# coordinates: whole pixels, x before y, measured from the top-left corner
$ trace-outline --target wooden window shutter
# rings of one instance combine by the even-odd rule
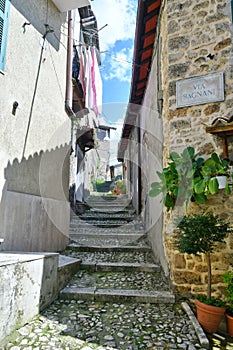
[[[9,13],[10,5],[10,1],[8,0],[0,0],[0,70],[4,70],[5,60],[6,47],[7,41],[8,25]]]
[[[233,21],[233,0],[231,0],[231,11],[232,23]]]

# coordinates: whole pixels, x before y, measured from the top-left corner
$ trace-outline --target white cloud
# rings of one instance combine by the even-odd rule
[[[105,80],[109,80],[115,78],[123,82],[130,82],[131,80],[132,61],[133,59],[133,48],[125,48],[120,51],[116,52],[117,53],[106,57],[106,61],[109,57],[109,67],[108,72],[103,72],[103,76]]]
[[[133,39],[135,34],[135,28],[137,5],[137,0],[96,0],[92,2],[92,7],[96,16],[98,24],[99,29],[108,23],[108,26],[99,32],[100,44],[101,51],[107,50],[114,45],[117,40],[124,40]]]

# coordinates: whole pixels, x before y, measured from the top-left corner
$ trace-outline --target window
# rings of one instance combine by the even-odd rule
[[[7,41],[8,23],[9,16],[10,0],[0,0],[0,70],[2,70],[4,69],[5,61],[6,45]]]
[[[231,10],[232,22],[233,20],[233,0],[231,0]]]

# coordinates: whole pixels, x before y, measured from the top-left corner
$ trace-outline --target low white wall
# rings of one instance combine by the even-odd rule
[[[15,329],[19,328],[28,322],[39,313],[40,308],[44,307],[53,301],[56,297],[58,292],[57,279],[58,254],[54,253],[50,254],[30,254],[8,253],[0,253],[0,278],[1,282],[0,287],[0,344],[6,343],[6,339]]]
[[[42,252],[40,251],[47,252],[49,251],[54,252],[63,250],[68,243],[69,231],[70,207],[68,202],[45,198],[37,196],[14,192],[6,191],[2,199],[1,207],[3,208],[2,215],[0,221],[2,224],[0,228],[0,238],[4,238],[4,242],[0,247],[1,251],[7,251]]]

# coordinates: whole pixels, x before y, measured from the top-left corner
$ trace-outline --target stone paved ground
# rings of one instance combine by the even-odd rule
[[[201,349],[199,342],[192,325],[182,308],[179,304],[166,306],[162,305],[140,304],[117,304],[77,301],[64,301],[60,300],[51,305],[42,315],[18,331],[15,340],[9,341],[7,346],[3,348],[7,350],[30,349],[97,349],[125,349],[129,350],[134,349]]]
[[[203,349],[195,333],[193,326],[184,310],[179,302],[173,305],[129,304],[118,304],[102,303],[83,301],[67,301],[57,300],[39,316],[13,334],[4,347],[0,347],[0,350],[75,350],[101,350],[120,349],[135,350],[142,349],[146,350],[165,349],[185,349],[189,350],[198,349]],[[221,340],[213,336],[213,343],[209,349],[233,349],[233,339]]]

